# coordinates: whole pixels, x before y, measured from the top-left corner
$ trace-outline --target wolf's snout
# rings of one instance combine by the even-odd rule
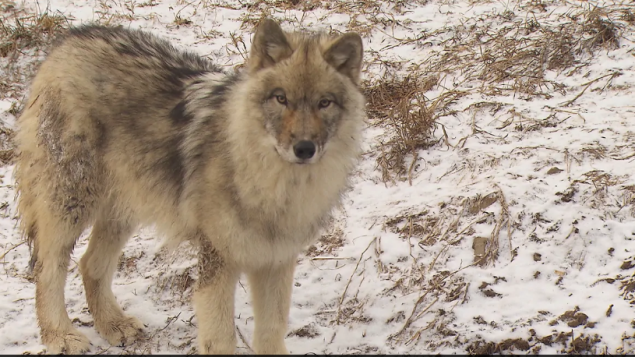
[[[316,148],[315,144],[311,141],[302,140],[293,146],[294,152],[297,158],[305,160],[312,158],[316,152]]]

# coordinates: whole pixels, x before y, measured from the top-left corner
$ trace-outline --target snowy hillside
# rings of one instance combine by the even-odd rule
[[[468,0],[339,1],[331,0],[193,0],[62,0],[13,2],[0,0],[0,179],[0,328],[0,353],[42,353],[34,307],[35,287],[27,270],[30,249],[20,239],[16,224],[11,152],[11,130],[28,89],[28,81],[54,34],[71,25],[96,22],[150,30],[217,62],[229,72],[239,69],[248,53],[254,24],[264,15],[279,20],[283,28],[359,32],[364,39],[366,67],[363,75],[369,118],[365,132],[365,152],[351,188],[327,232],[301,256],[296,270],[287,346],[293,354],[468,353],[635,353],[635,22],[635,1],[512,0],[508,1]],[[148,227],[133,237],[125,249],[112,288],[125,310],[147,324],[147,339],[125,348],[112,347],[93,330],[76,264],[88,245],[84,236],[77,244],[67,281],[66,296],[68,314],[93,343],[92,353],[196,353],[196,319],[189,300],[197,274],[195,254],[184,245],[180,254],[164,254],[154,231]],[[248,284],[243,277],[237,291],[236,319],[240,353],[249,353],[254,326]]]

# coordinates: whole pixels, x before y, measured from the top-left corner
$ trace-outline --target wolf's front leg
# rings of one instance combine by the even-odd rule
[[[198,336],[199,354],[235,354],[236,342],[234,320],[234,309],[235,289],[239,275],[239,271],[220,257],[209,243],[202,243],[199,254],[199,278],[193,299],[198,326]]]
[[[249,283],[252,289],[252,296],[255,318],[254,351],[259,354],[288,354],[284,341],[287,330],[294,270],[296,263],[295,259],[266,267],[259,270],[248,272]]]

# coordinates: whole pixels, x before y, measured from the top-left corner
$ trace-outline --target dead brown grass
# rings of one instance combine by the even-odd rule
[[[68,26],[68,19],[60,13],[50,13],[47,11],[37,14],[30,14],[26,13],[22,10],[18,10],[14,7],[3,8],[3,14],[0,18],[0,57],[7,58],[14,62],[25,50],[33,49],[48,45],[55,36],[65,30]]]
[[[154,292],[158,296],[164,293],[168,293],[176,298],[171,301],[176,304],[183,305],[188,304],[192,291],[192,289],[196,280],[195,278],[196,274],[194,272],[196,268],[195,266],[185,268],[182,272],[178,273],[172,271],[164,272],[160,272],[156,280],[156,284],[153,288]]]
[[[413,169],[418,160],[418,154],[420,150],[430,148],[439,140],[432,138],[432,134],[437,127],[436,120],[441,116],[451,114],[449,107],[466,92],[454,91],[446,91],[434,98],[430,99],[424,95],[437,84],[438,77],[422,77],[417,74],[413,74],[401,79],[395,77],[391,78],[383,78],[372,84],[366,83],[365,94],[367,98],[369,114],[376,119],[376,123],[388,128],[397,135],[382,143],[381,153],[376,160],[382,171],[383,181],[393,180],[392,172],[398,178],[408,177],[411,183]]]
[[[387,75],[367,84],[368,112],[375,122],[386,127],[393,136],[381,143],[377,160],[384,181],[411,180],[421,152],[441,142],[450,146],[446,132],[433,138],[439,117],[457,112],[457,100],[470,93],[486,96],[504,96],[509,95],[527,100],[538,97],[549,99],[556,94],[565,94],[571,89],[548,76],[549,72],[561,73],[565,77],[577,73],[587,66],[598,51],[617,49],[623,27],[629,25],[635,16],[630,8],[617,6],[602,8],[580,3],[571,13],[553,15],[545,4],[537,13],[535,5],[521,8],[517,12],[493,13],[467,19],[460,24],[433,31],[418,30],[418,35],[411,38],[393,38],[397,42],[387,45],[385,49],[408,46],[418,48],[431,47],[430,54],[424,61],[411,63],[407,66],[408,76]],[[392,68],[388,60],[382,60],[380,52],[375,60],[376,67]],[[588,86],[598,80],[609,77],[609,81],[620,73],[611,73],[583,85],[582,95]],[[426,97],[427,92],[434,88],[438,93],[436,99]],[[543,120],[536,129],[545,124],[558,125],[558,120]],[[569,106],[575,102],[576,97],[562,106]],[[393,66],[404,71],[404,63]],[[446,85],[452,83],[451,89]]]
[[[404,296],[417,292],[418,297],[409,315],[405,312],[400,312],[399,319],[405,321],[393,327],[394,331],[388,339],[390,343],[401,345],[416,344],[425,333],[450,338],[458,333],[451,328],[454,317],[452,312],[455,307],[466,302],[469,298],[469,284],[460,273],[465,268],[491,266],[503,257],[513,260],[518,253],[512,246],[511,238],[516,220],[510,215],[507,199],[502,189],[494,184],[492,190],[469,197],[452,197],[449,201],[441,203],[437,208],[427,207],[421,211],[411,210],[393,217],[388,217],[384,223],[386,229],[399,235],[402,241],[410,245],[410,259],[406,256],[397,260],[402,263],[412,260],[412,266],[404,269],[404,264],[383,264],[381,271],[396,271],[389,277],[395,284],[381,294],[394,294],[398,291]],[[475,256],[472,261],[463,262],[459,268],[453,271],[446,270],[447,262],[452,255],[452,248],[466,241],[471,241]],[[485,283],[479,288],[485,296],[494,299],[500,296],[492,287],[500,280],[505,281],[505,277],[495,277],[495,282]],[[396,317],[387,323],[396,322]],[[492,233],[483,234],[485,229]]]
[[[315,257],[323,255],[332,255],[335,251],[344,246],[344,232],[338,227],[327,233],[322,235],[315,244],[308,247],[305,254],[310,257]]]
[[[14,135],[14,131],[2,125],[0,128],[0,165],[12,164],[15,155],[13,141]]]
[[[554,333],[541,337],[537,336],[535,330],[530,329],[527,338],[506,339],[499,342],[489,342],[484,340],[480,337],[471,343],[465,350],[471,355],[513,354],[539,354],[542,346],[557,347],[559,353],[568,354],[608,354],[596,346],[602,339],[596,334],[565,332]]]
[[[605,9],[598,7],[594,7],[582,15],[584,19],[582,24],[584,33],[589,36],[584,38],[582,46],[589,50],[595,49],[597,47],[602,47],[610,49],[615,49],[619,47],[619,23],[615,22],[610,19],[610,10]],[[633,16],[631,9],[617,9],[620,17],[626,16],[627,23],[629,16]]]

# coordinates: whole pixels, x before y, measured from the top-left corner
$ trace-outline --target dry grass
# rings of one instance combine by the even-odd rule
[[[504,236],[511,237],[515,224],[515,219],[510,216],[507,199],[500,187],[494,185],[493,190],[485,194],[480,194],[470,197],[454,197],[448,202],[444,202],[436,209],[429,207],[421,211],[407,212],[385,221],[385,228],[399,235],[402,241],[411,246],[410,258],[404,257],[400,262],[412,261],[412,265],[406,269],[404,264],[388,264],[382,267],[382,271],[397,271],[389,277],[395,285],[381,294],[394,294],[397,290],[404,296],[414,293],[419,294],[410,313],[398,319],[404,321],[393,327],[394,331],[388,341],[393,344],[415,344],[425,333],[450,338],[458,333],[451,328],[454,317],[452,309],[468,300],[468,291],[470,283],[464,280],[461,271],[473,267],[491,266],[502,257],[501,247],[505,247]],[[464,263],[457,269],[452,271],[446,269],[448,260],[452,257],[451,249],[466,241],[473,241],[474,259]],[[495,298],[500,295],[490,288],[482,291],[486,297]],[[503,256],[514,259],[515,255],[510,240],[508,244],[509,251]],[[488,230],[490,234],[484,236],[478,234]],[[397,316],[388,322],[397,321]],[[496,282],[483,286],[494,285]],[[434,348],[442,347],[435,344]]]
[[[338,226],[320,237],[316,243],[308,247],[305,254],[310,257],[316,257],[324,255],[328,255],[329,256],[333,255],[335,251],[344,246],[344,233]]]
[[[434,131],[438,128],[437,121],[441,116],[450,115],[454,113],[450,107],[458,99],[468,93],[464,91],[444,91],[439,95],[433,98],[429,98],[424,94],[437,85],[438,77],[433,76],[427,77],[416,74],[411,74],[402,79],[395,77],[380,79],[373,83],[367,83],[364,90],[368,103],[368,111],[370,116],[375,119],[375,124],[387,127],[394,136],[381,143],[379,156],[376,161],[382,172],[383,181],[394,181],[395,177],[400,180],[407,178],[411,185],[412,175],[419,158],[419,152],[436,144],[441,140],[433,138]],[[442,139],[447,139],[447,135],[443,135]]]
[[[421,152],[440,142],[449,145],[445,129],[440,136],[433,137],[439,117],[457,112],[456,101],[469,93],[484,96],[513,96],[528,100],[539,97],[549,99],[556,93],[565,95],[570,89],[565,84],[549,79],[548,72],[558,72],[567,77],[582,70],[599,50],[617,49],[623,28],[633,22],[633,11],[627,7],[601,8],[582,3],[573,11],[563,14],[552,14],[544,9],[537,11],[535,6],[520,7],[513,11],[485,14],[478,18],[468,18],[460,24],[433,31],[422,30],[412,38],[393,38],[397,42],[387,45],[384,49],[400,47],[431,47],[430,54],[424,61],[406,64],[409,75],[399,79],[391,68],[404,69],[404,63],[392,64],[375,53],[375,67],[386,68],[384,77],[367,84],[366,89],[369,104],[368,113],[380,125],[385,125],[392,136],[380,146],[377,161],[384,181],[411,180]],[[569,107],[592,83],[608,77],[607,86],[619,73],[612,72],[582,85],[582,91],[570,101],[561,104]],[[555,115],[520,130],[537,130],[546,125],[558,125]],[[435,89],[436,98],[430,100],[425,93]],[[521,113],[515,108],[507,108],[510,113]],[[408,24],[398,24],[404,28]]]
[[[541,346],[545,345],[558,348],[558,352],[564,354],[597,354],[604,355],[608,353],[599,349],[596,345],[601,342],[601,338],[596,334],[567,332],[553,333],[542,337],[537,335],[535,330],[531,329],[529,335],[525,338],[506,339],[499,342],[489,342],[481,338],[471,342],[466,350],[470,355],[515,354],[539,354],[541,350]]]
[[[171,271],[164,274],[160,273],[156,281],[157,284],[154,289],[158,296],[162,292],[167,292],[179,297],[175,301],[177,301],[182,305],[189,303],[190,296],[192,292],[192,289],[196,280],[194,271],[195,267],[187,267],[182,272],[176,273]]]
[[[492,226],[490,237],[474,237],[475,256],[474,263],[478,265],[488,265],[493,263],[498,256],[498,251],[501,232],[503,228],[509,229],[506,235],[510,236],[513,223],[509,214],[508,205],[504,194],[499,187],[495,186],[496,190],[485,195],[478,194],[473,197],[464,198],[460,197],[454,198],[440,206],[437,214],[427,209],[417,213],[405,213],[386,220],[384,224],[386,228],[395,233],[405,240],[418,239],[417,247],[426,250],[440,243],[450,247],[475,234],[474,226],[481,224]],[[430,269],[435,265],[432,263]]]
[[[3,11],[3,15],[0,19],[0,57],[7,58],[14,62],[25,50],[46,46],[52,39],[56,35],[66,29],[68,25],[68,20],[65,16],[45,11],[39,14],[25,14],[12,6],[6,5]]]
[[[2,124],[0,127],[0,165],[4,165],[12,163],[15,156],[13,140],[14,136],[14,131],[6,127]]]

